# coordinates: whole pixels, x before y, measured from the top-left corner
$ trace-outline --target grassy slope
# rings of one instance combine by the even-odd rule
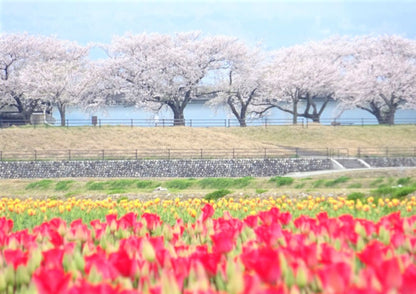
[[[100,198],[126,196],[135,198],[174,197],[202,197],[209,193],[222,187],[209,187],[205,188],[198,184],[200,180],[194,179],[104,179],[79,178],[75,179],[49,179],[45,180],[37,179],[0,180],[0,197],[42,198],[54,197],[58,198],[77,197],[87,197]],[[301,195],[347,195],[352,192],[362,192],[368,194],[380,185],[395,186],[400,178],[409,178],[412,183],[416,184],[416,168],[408,168],[404,169],[381,169],[369,171],[364,170],[358,171],[348,171],[333,173],[314,175],[294,179],[290,185],[279,186],[268,178],[253,178],[246,187],[232,186],[226,188],[232,191],[232,196],[255,196],[261,193],[263,197],[278,195],[296,196]],[[165,192],[154,192],[155,187],[168,187],[171,181],[176,182],[175,187],[181,184],[186,189],[170,188]],[[345,182],[332,185],[327,184],[342,177],[347,178]],[[138,187],[137,182],[147,182],[152,182],[149,186],[142,185]]]
[[[383,147],[387,146],[396,147],[414,147],[416,143],[416,126],[348,126],[336,127],[316,125],[309,125],[308,129],[300,126],[285,126],[236,128],[194,128],[184,127],[150,128],[108,127],[96,128],[88,127],[56,128],[16,128],[0,129],[0,151],[60,150],[75,149],[155,149],[159,148],[184,149],[201,149],[260,148],[267,148],[275,146],[315,148],[342,148],[347,147],[353,149],[360,147]]]

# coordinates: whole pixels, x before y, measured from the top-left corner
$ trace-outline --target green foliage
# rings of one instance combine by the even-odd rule
[[[350,178],[345,176],[342,176],[333,180],[327,181],[325,184],[326,187],[332,187],[341,183],[343,183],[347,182]]]
[[[189,179],[173,179],[175,180],[170,180],[165,183],[166,187],[169,189],[174,189],[183,190],[188,188],[193,185],[194,181],[195,180]]]
[[[347,195],[347,200],[351,200],[356,201],[359,199],[359,200],[363,200],[363,199],[365,196],[365,194],[360,192],[354,192]]]
[[[407,187],[403,187],[397,188],[395,189],[392,194],[392,198],[399,198],[399,199],[404,197],[416,191],[416,187],[412,186],[405,186]]]
[[[405,186],[410,184],[412,179],[409,177],[405,177],[407,178],[399,178],[397,181],[397,185],[400,185]]]
[[[362,184],[360,183],[355,183],[351,184],[347,187],[350,189],[357,189],[362,187]]]
[[[150,180],[137,180],[136,182],[136,186],[138,189],[142,189],[157,188],[155,187],[160,186],[160,183]]]
[[[124,200],[128,200],[129,198],[126,196],[122,196],[117,199],[117,203],[119,203]]]
[[[263,189],[257,189],[255,190],[256,194],[261,194],[266,192],[269,190]]]
[[[306,183],[301,183],[296,185],[295,186],[296,189],[301,189],[305,187]]]
[[[60,181],[56,183],[55,187],[55,191],[65,191],[69,190],[69,189],[71,185],[71,184],[75,182],[74,180],[63,180],[65,181]]]
[[[370,183],[370,187],[375,187],[382,183],[384,180],[384,178],[377,178],[377,179]]]
[[[228,194],[233,193],[229,190],[225,189],[220,189],[222,190],[217,190],[212,192],[205,195],[204,199],[209,200],[216,200],[221,198]]]
[[[252,182],[253,178],[251,177],[244,177],[242,178],[205,178],[198,181],[198,186],[202,188],[203,189],[220,189],[233,188],[237,189],[246,187]]]
[[[294,179],[290,177],[282,177],[278,176],[276,177],[272,177],[270,180],[270,182],[275,182],[278,187],[286,185],[291,185],[294,181]]]
[[[105,182],[99,182],[89,181],[86,185],[87,190],[91,190],[93,191],[100,190],[104,190],[105,188]]]
[[[32,189],[40,189],[44,190],[50,188],[50,187],[53,182],[53,180],[48,179],[44,179],[39,181],[33,182],[27,185],[26,188],[27,190]]]
[[[313,189],[314,188],[318,188],[322,186],[325,181],[324,179],[320,179],[316,181],[312,184]]]
[[[136,180],[128,179],[119,179],[115,180],[111,180],[104,182],[107,187],[112,190],[119,189],[124,189],[128,188],[132,186],[136,183]]]

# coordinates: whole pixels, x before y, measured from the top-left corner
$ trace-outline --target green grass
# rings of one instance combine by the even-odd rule
[[[200,188],[205,189],[224,189],[229,188],[240,189],[246,187],[252,183],[254,179],[253,177],[244,177],[242,178],[206,178],[199,180],[197,184]]]
[[[360,192],[354,192],[347,195],[347,200],[351,200],[355,201],[359,200],[363,200],[363,199],[365,196],[365,194]]]
[[[224,189],[220,189],[222,190],[217,190],[212,192],[205,195],[204,199],[209,200],[216,200],[221,198],[233,192],[229,191],[231,190]]]
[[[275,182],[278,187],[291,185],[294,181],[294,179],[290,177],[284,177],[276,176],[278,177],[273,177],[269,180],[272,182]]]
[[[316,180],[314,183],[313,181],[312,187],[315,188],[319,188],[324,184],[325,180],[323,179],[320,179]]]
[[[350,178],[345,176],[340,176],[342,177],[339,177],[333,180],[327,181],[325,184],[326,187],[332,187],[342,183],[345,183],[350,180]]]
[[[194,183],[196,181],[193,179],[173,179],[175,180],[170,180],[166,182],[165,183],[166,188],[170,189],[183,190],[190,188]]]
[[[397,185],[400,185],[405,186],[410,184],[412,180],[410,177],[405,177],[407,178],[399,178],[397,181]]]
[[[73,183],[76,182],[73,180],[63,180],[65,181],[60,181],[55,184],[55,191],[68,191]]]
[[[351,189],[355,189],[362,188],[362,184],[360,183],[355,183],[351,184],[346,188]]]
[[[45,180],[41,180],[34,182],[31,183],[26,186],[26,190],[32,190],[37,189],[42,190],[49,189],[54,182],[53,180],[47,179],[43,179]]]

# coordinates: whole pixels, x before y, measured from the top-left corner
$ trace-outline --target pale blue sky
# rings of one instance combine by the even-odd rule
[[[416,1],[337,1],[333,0],[319,1],[271,1],[161,1],[100,1],[96,0],[76,1],[64,0],[36,1],[0,0],[0,32],[27,32],[33,34],[51,35],[85,44],[89,42],[110,42],[113,35],[122,35],[128,32],[135,33],[148,32],[171,33],[182,31],[199,30],[206,34],[223,34],[235,36],[253,44],[261,42],[266,49],[275,49],[312,40],[320,40],[332,35],[391,34],[399,34],[409,38],[416,39]]]

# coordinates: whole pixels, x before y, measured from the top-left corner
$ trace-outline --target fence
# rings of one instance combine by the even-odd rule
[[[250,159],[285,158],[310,157],[333,157],[344,158],[352,156],[361,157],[416,157],[416,147],[406,147],[400,148],[386,147],[384,148],[359,148],[355,150],[344,148],[274,148],[252,149],[240,149],[236,148],[230,149],[148,149],[104,150],[38,150],[17,152],[7,151],[0,151],[0,161],[36,161],[51,160],[55,161],[94,160],[132,160],[155,159]]]
[[[181,120],[167,119],[125,119],[111,118],[105,119],[94,117],[91,119],[67,119],[65,122],[66,127],[87,126],[93,126],[97,127],[106,126],[117,126],[140,127],[169,127],[177,125],[192,127],[235,127],[240,126],[240,121],[236,119],[185,119]],[[320,123],[323,125],[343,126],[348,125],[362,126],[367,125],[377,125],[378,123],[375,118],[343,118],[338,120],[328,119],[321,119]],[[292,125],[293,123],[292,119],[275,119],[263,118],[261,119],[248,119],[245,121],[247,126],[265,126]],[[14,125],[21,125],[22,121],[7,119],[0,119],[0,128],[8,127]],[[395,119],[395,124],[416,124],[416,117],[412,118]],[[311,119],[299,118],[296,124],[306,127],[312,122]],[[60,126],[60,121],[57,120],[55,123],[49,125]],[[32,127],[36,127],[35,123]]]

